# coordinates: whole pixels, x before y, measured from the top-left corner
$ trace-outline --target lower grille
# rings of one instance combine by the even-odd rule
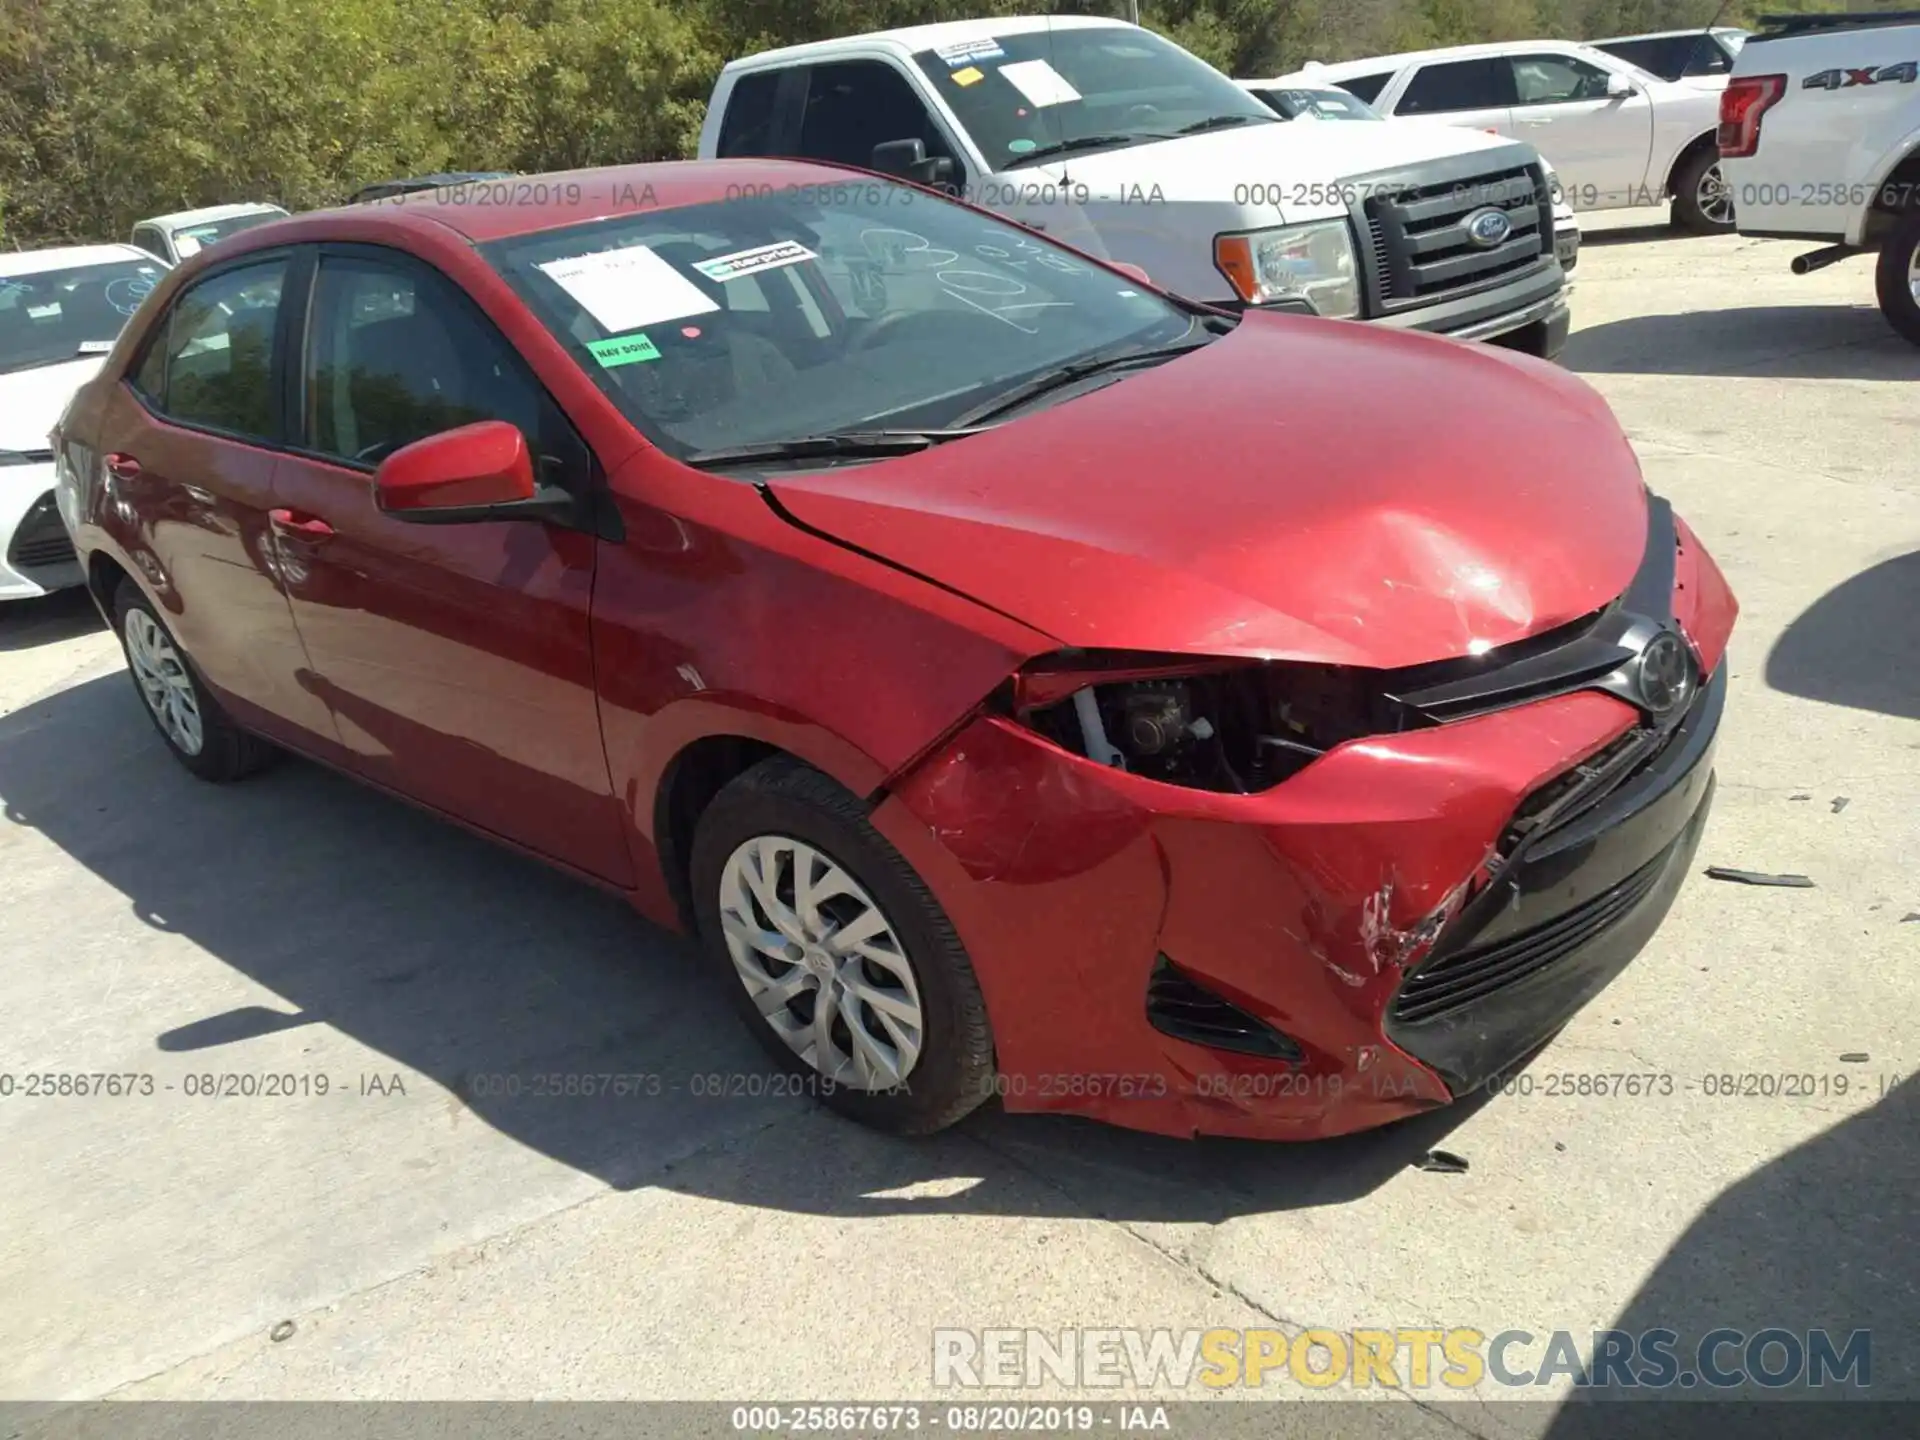
[[[26,513],[15,532],[7,552],[8,564],[15,569],[48,567],[74,563],[76,556],[70,537],[59,514],[53,493],[49,492],[36,502]]]
[[[1408,1023],[1433,1020],[1536,974],[1588,943],[1631,911],[1654,887],[1669,856],[1664,852],[1635,873],[1585,903],[1536,928],[1478,949],[1467,949],[1448,955],[1416,972],[1403,984],[1390,1010],[1394,1019]]]
[[[1554,253],[1552,210],[1544,175],[1537,165],[1519,165],[1488,173],[1374,194],[1364,202],[1368,231],[1381,299],[1389,307],[1431,302],[1545,265]],[[1490,207],[1504,212],[1510,229],[1505,239],[1491,247],[1472,242],[1463,223],[1471,214]]]
[[[1208,990],[1161,955],[1152,973],[1147,991],[1147,1015],[1154,1028],[1177,1039],[1211,1048],[1293,1061],[1304,1059],[1304,1053],[1295,1041],[1230,1002]]]

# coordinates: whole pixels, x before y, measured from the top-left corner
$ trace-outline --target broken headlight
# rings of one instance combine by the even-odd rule
[[[1258,792],[1288,778],[1337,745],[1356,738],[1395,731],[1417,722],[1378,689],[1378,672],[1335,666],[1144,655],[1125,652],[1072,652],[1047,656],[1026,666],[1013,680],[1009,702],[1014,715],[1022,724],[1076,754],[1166,783],[1236,793]]]

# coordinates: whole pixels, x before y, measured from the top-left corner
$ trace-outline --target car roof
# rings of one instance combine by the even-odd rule
[[[1630,41],[1669,39],[1701,35],[1709,32],[1702,27],[1692,27],[1682,29],[1614,36],[1588,42],[1592,45],[1599,46]],[[1739,27],[1725,26],[1713,26],[1710,32],[1715,35],[1742,34],[1751,33]]]
[[[151,217],[138,221],[135,225],[152,225],[170,230],[193,224],[206,223],[258,213],[285,213],[284,207],[265,202],[247,202],[200,208]]]
[[[1027,15],[934,23],[865,33],[768,50],[731,61],[725,68],[726,72],[794,61],[841,51],[856,43],[883,44],[911,53],[991,38],[1034,33],[1050,29],[1114,28],[1133,29],[1127,22],[1108,17],[1073,15]]]
[[[22,251],[0,251],[0,277],[16,277],[44,272],[131,260],[145,261],[165,268],[166,263],[132,244],[106,244],[52,247]]]
[[[271,222],[223,242],[218,253],[224,256],[280,244],[323,240],[349,222],[357,235],[383,223],[410,229],[422,221],[438,223],[476,244],[650,210],[669,209],[728,200],[749,191],[764,193],[808,183],[821,184],[868,172],[811,161],[753,158],[657,162],[513,177],[513,194],[497,204],[467,204],[462,196],[432,189],[398,195],[374,205],[347,204]]]
[[[1497,42],[1430,49],[1326,64],[1315,63],[1313,69],[1300,72],[1297,78],[1303,80],[1341,78],[1398,70],[1411,63],[1475,58],[1544,51],[1571,53],[1593,52],[1594,48],[1590,43],[1545,39]],[[1611,63],[1618,63],[1618,57],[1606,56]]]

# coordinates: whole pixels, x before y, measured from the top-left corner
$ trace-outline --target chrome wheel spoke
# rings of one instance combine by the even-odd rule
[[[885,913],[848,870],[818,848],[787,836],[761,835],[741,843],[727,861],[720,880],[720,928],[738,976],[758,1012],[796,1055],[819,1073],[856,1089],[879,1090],[901,1085],[916,1064],[923,1046],[924,1016],[913,970]]]
[[[192,677],[178,651],[156,622],[141,609],[129,609],[123,629],[130,669],[141,695],[168,738],[184,753],[197,756],[204,744],[204,726]]]
[[[1910,254],[1908,268],[1908,285],[1910,293],[1917,304],[1920,304],[1920,245],[1916,245],[1914,251]]]

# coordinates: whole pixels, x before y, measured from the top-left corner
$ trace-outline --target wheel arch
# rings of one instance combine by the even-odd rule
[[[1676,184],[1680,171],[1697,154],[1706,149],[1711,149],[1717,153],[1717,128],[1712,128],[1696,136],[1680,147],[1669,162],[1663,184],[1662,196],[1670,198],[1677,194]]]
[[[1862,217],[1859,241],[1863,248],[1874,248],[1907,212],[1920,206],[1920,132],[1907,138],[1905,150],[1875,183],[1873,199]]]
[[[668,901],[686,934],[695,931],[690,872],[693,837],[701,817],[725,785],[769,758],[786,757],[808,765],[807,759],[765,739],[737,733],[715,733],[700,737],[683,746],[666,762],[655,790],[652,818],[654,846]]]

